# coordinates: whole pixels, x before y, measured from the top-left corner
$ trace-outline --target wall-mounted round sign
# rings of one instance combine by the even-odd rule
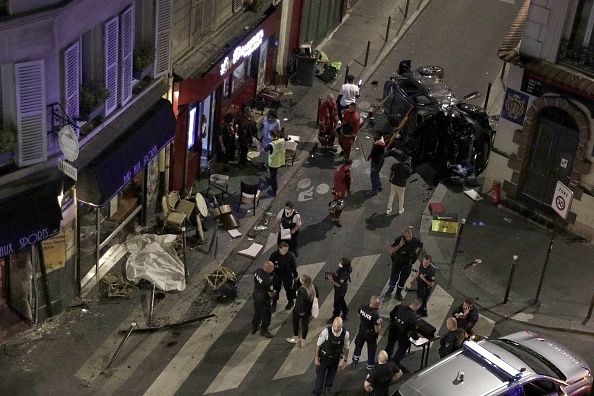
[[[79,152],[79,144],[77,136],[73,129],[70,125],[66,125],[60,130],[59,135],[59,144],[62,151],[66,159],[70,161],[74,161],[78,158]]]

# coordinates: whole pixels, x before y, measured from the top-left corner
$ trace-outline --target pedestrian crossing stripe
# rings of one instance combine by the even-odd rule
[[[311,321],[309,332],[311,336],[308,340],[305,348],[293,348],[284,362],[275,375],[273,379],[287,378],[304,374],[313,362],[313,352],[319,333],[329,325],[325,323],[326,319],[331,317],[333,310],[333,303],[334,295],[332,291],[320,307],[320,312],[319,317]],[[368,256],[358,257],[352,260],[352,265],[351,282],[348,287],[345,300],[348,305],[381,255],[372,255]],[[349,333],[351,338],[355,337],[352,329]]]
[[[179,391],[210,350],[215,347],[252,294],[253,286],[252,276],[243,276],[238,283],[239,294],[234,304],[230,306],[217,306],[214,310],[215,318],[203,322],[145,392],[144,395],[172,395]],[[204,395],[233,390],[240,387],[272,341],[246,332],[245,338],[205,390]],[[320,316],[311,322],[309,336],[305,348],[292,348],[275,374],[273,380],[280,380],[304,375],[313,364],[313,356],[318,335],[326,327],[325,320],[330,317],[333,309],[333,291],[322,301],[320,300]],[[354,258],[350,284],[345,300],[349,303],[360,293],[361,287],[381,256],[381,254]],[[454,298],[437,284],[429,302],[429,316],[426,320],[439,329],[451,311]],[[286,326],[291,312],[280,309],[273,316],[270,331],[276,335],[282,327]],[[481,315],[475,329],[476,333],[487,336],[492,332],[495,322]],[[298,266],[299,272],[309,274],[315,279],[327,263],[316,263]],[[388,320],[391,309],[401,303],[393,299],[383,301],[380,310],[381,316]],[[353,316],[345,326],[351,334],[351,340],[354,340],[359,322],[357,317]],[[383,324],[378,345],[378,352],[385,347],[385,342],[380,339],[386,337],[389,325],[387,321]],[[286,303],[285,294],[281,293],[278,305],[283,308]],[[367,348],[363,348],[360,362],[367,359]],[[387,281],[378,295],[382,296],[388,286]],[[118,388],[108,382],[104,385],[112,390]],[[408,286],[416,274],[412,273],[407,283]],[[350,356],[355,346],[350,345]],[[390,271],[386,271],[386,278]],[[121,384],[123,380],[115,382]]]
[[[244,341],[212,382],[204,394],[209,394],[237,388],[256,362],[258,358],[270,343],[272,339],[264,339],[259,336],[247,335]],[[273,316],[269,330],[274,336],[292,311],[288,311],[280,308]],[[323,267],[325,263],[321,263],[299,266],[299,272],[303,274],[308,274],[314,279]],[[277,305],[281,307],[287,303],[285,293],[280,293],[279,300]]]

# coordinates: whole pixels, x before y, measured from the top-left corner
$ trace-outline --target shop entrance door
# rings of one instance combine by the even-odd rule
[[[33,277],[34,257],[37,251],[36,247],[30,247],[17,252],[8,257],[8,282],[9,286],[7,302],[12,309],[17,312],[30,324],[34,324],[34,308],[35,304],[32,291],[33,287],[32,281]]]
[[[564,110],[554,107],[547,107],[540,112],[526,170],[522,190],[523,195],[544,205],[550,206],[557,181],[561,181],[564,185],[569,185],[569,180],[579,140],[579,131],[574,119]]]
[[[301,21],[300,38],[300,42],[312,41],[315,43],[319,43],[324,40],[329,33],[340,24],[341,18],[343,0],[304,0],[302,17]]]

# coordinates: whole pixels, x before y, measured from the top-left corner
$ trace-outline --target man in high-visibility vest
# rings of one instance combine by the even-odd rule
[[[268,152],[268,165],[270,173],[270,195],[276,196],[278,187],[277,178],[278,169],[285,164],[285,140],[278,131],[272,130],[271,134],[273,141],[263,147],[259,143],[256,139],[254,139],[260,152]]]

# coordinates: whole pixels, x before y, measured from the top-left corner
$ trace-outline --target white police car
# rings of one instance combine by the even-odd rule
[[[529,331],[522,331],[498,339],[475,342],[467,341],[460,350],[415,374],[401,385],[392,396],[447,396],[451,395],[464,396],[493,395],[516,396],[586,396],[591,394],[592,384],[592,374],[589,366],[583,358],[557,343]]]

